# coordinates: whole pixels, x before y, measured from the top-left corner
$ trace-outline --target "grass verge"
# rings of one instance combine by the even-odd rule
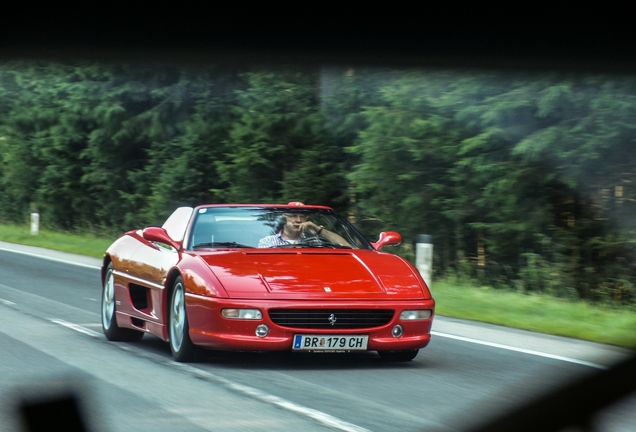
[[[102,257],[105,251],[116,238],[104,238],[89,234],[66,233],[57,231],[39,230],[38,235],[32,235],[29,226],[0,224],[0,241],[25,245],[34,246],[98,258]]]
[[[436,302],[436,311],[439,315],[477,321],[549,334],[569,337],[629,348],[636,349],[636,310],[632,307],[621,308],[586,302],[566,300],[543,294],[526,294],[487,287],[477,287],[451,281],[433,281],[431,290]]]
[[[432,292],[436,302],[436,311],[438,315],[483,322],[543,333],[563,336],[636,349],[636,310],[632,308],[621,309],[577,301],[570,301],[556,298],[548,295],[526,294],[486,287],[477,287],[461,282],[439,280],[432,283]],[[29,227],[0,224],[0,241],[34,246],[100,258],[115,238],[103,238],[88,234],[64,233],[42,230],[36,235],[31,235]]]

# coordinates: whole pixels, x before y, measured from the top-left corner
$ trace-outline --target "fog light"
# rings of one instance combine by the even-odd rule
[[[224,318],[237,319],[258,320],[262,319],[262,314],[260,310],[256,309],[224,309],[220,312]]]
[[[407,310],[403,311],[400,315],[400,320],[425,320],[430,318],[432,314],[432,310],[426,309],[424,310]]]
[[[269,329],[267,325],[263,324],[260,325],[256,327],[256,332],[255,332],[258,337],[262,338],[267,336],[269,332]]]
[[[393,327],[392,332],[393,337],[398,338],[402,336],[404,332],[404,330],[402,326],[398,324]]]

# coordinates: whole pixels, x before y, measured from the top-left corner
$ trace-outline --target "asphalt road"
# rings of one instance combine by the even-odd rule
[[[118,431],[141,430],[166,431],[248,430],[307,431],[331,430],[344,431],[460,431],[486,421],[565,384],[603,370],[626,356],[630,352],[613,347],[440,317],[436,317],[432,342],[411,363],[382,363],[374,352],[351,355],[308,355],[210,352],[198,363],[180,364],[173,361],[167,344],[148,335],[139,343],[112,343],[101,334],[99,260],[0,242],[0,430],[18,430],[17,418],[22,403],[30,404],[67,394],[78,398],[79,408],[90,431]],[[631,432],[636,421],[636,394],[598,418],[598,431]]]

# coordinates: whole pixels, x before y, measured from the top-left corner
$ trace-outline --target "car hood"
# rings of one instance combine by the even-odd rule
[[[425,298],[422,279],[410,265],[396,255],[374,251],[360,250],[333,251],[283,250],[268,250],[259,251],[235,251],[217,252],[201,255],[220,281],[230,297],[235,298],[328,299],[340,300],[347,299],[420,299]]]

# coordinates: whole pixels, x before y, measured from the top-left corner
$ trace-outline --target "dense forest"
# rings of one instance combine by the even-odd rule
[[[636,303],[636,80],[629,78],[554,73],[539,75],[482,71],[364,69],[337,67],[218,67],[186,68],[169,65],[27,62],[0,63],[0,221],[25,224],[31,211],[38,210],[43,225],[54,229],[114,234],[136,227],[161,223],[176,206],[206,203],[284,203],[294,200],[331,206],[349,217],[373,241],[382,230],[400,231],[404,244],[391,250],[413,260],[413,240],[417,234],[432,234],[434,241],[434,269],[438,278],[453,275],[491,285],[597,301]]]

